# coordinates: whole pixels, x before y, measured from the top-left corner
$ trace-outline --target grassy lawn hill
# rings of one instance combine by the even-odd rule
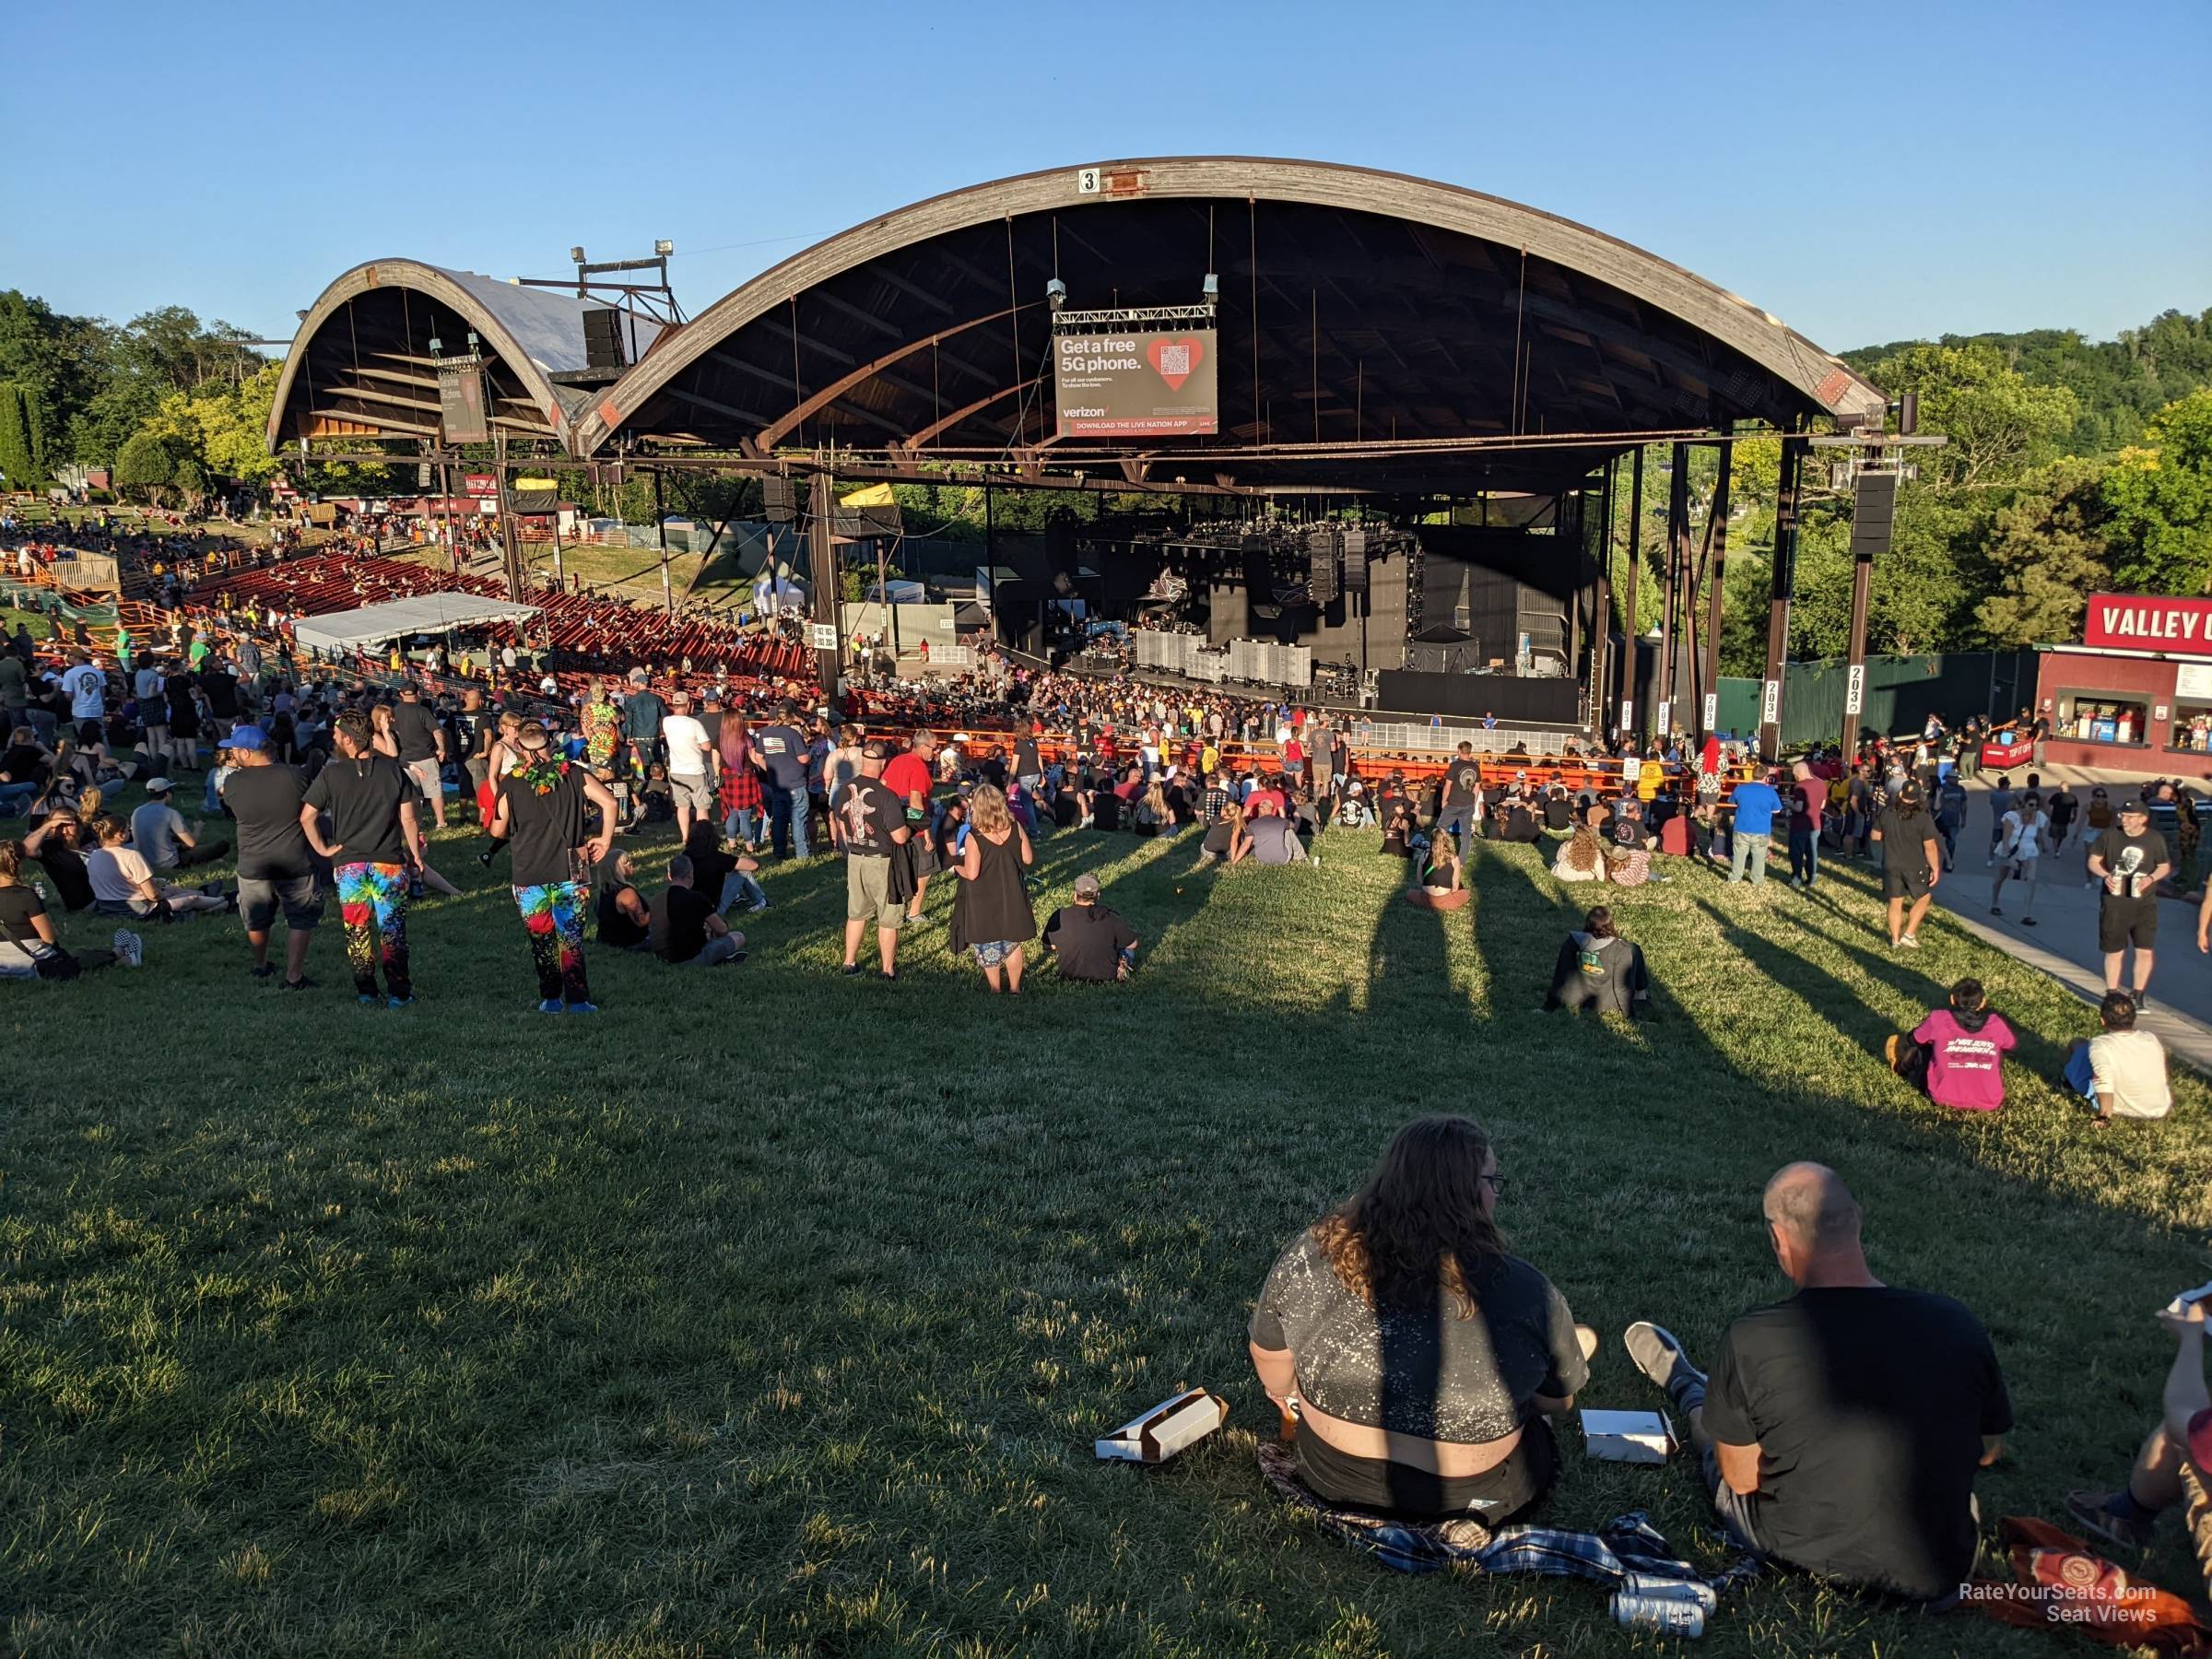
[[[1040,969],[1023,1000],[993,1000],[945,948],[946,881],[893,985],[839,978],[840,867],[771,867],[747,964],[696,977],[590,947],[597,1019],[539,1018],[513,903],[457,827],[434,859],[465,890],[415,912],[416,1007],[364,1010],[351,1000],[334,912],[313,949],[318,994],[290,997],[251,981],[234,918],[148,929],[145,969],[0,992],[11,1078],[0,1337],[7,1636],[36,1653],[1378,1653],[1662,1652],[1661,1638],[1612,1626],[1597,1587],[1566,1580],[1395,1577],[1295,1521],[1259,1482],[1252,1449],[1274,1420],[1243,1357],[1249,1305],[1279,1245],[1360,1180],[1394,1128],[1423,1111],[1465,1111],[1491,1129],[1512,1182],[1500,1220],[1606,1341],[1583,1405],[1658,1405],[1618,1346],[1628,1321],[1658,1317],[1706,1355],[1733,1312],[1783,1294],[1759,1221],[1760,1183],[1791,1158],[1832,1162],[1865,1203],[1875,1272],[1962,1297],[1991,1327],[2019,1424],[1980,1490],[1984,1515],[2062,1515],[2068,1488],[2115,1482],[2157,1409],[2171,1347],[2149,1310],[2208,1276],[2212,1146],[2204,1084],[2178,1075],[2174,1116],[2096,1135],[2051,1078],[2089,1011],[2047,980],[1934,918],[1919,954],[1888,951],[1866,875],[1840,869],[1818,898],[1725,887],[1702,872],[1609,898],[1653,968],[1659,1016],[1637,1026],[1537,1014],[1557,943],[1589,895],[1558,888],[1528,849],[1484,850],[1469,909],[1442,918],[1407,907],[1372,832],[1327,834],[1320,868],[1195,870],[1195,841],[1065,832],[1040,846],[1040,920],[1091,869],[1144,938],[1140,974],[1119,989],[1065,986]],[[1701,1646],[1712,1654],[2090,1652],[1965,1617],[1931,1623],[1775,1573],[1723,1606]],[[1886,1073],[1878,1048],[1971,971],[2022,1034],[2001,1114],[1942,1114]],[[1695,1559],[1721,1561],[1695,1467],[1586,1464],[1569,1428],[1566,1477],[1545,1518],[1581,1527],[1638,1507]],[[1228,1429],[1163,1469],[1097,1463],[1092,1437],[1181,1387],[1204,1383],[1233,1402]],[[2193,1577],[2171,1523],[2150,1575],[2182,1590]]]

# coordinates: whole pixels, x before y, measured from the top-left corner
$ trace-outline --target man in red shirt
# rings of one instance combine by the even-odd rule
[[[915,888],[908,911],[909,924],[923,920],[927,878],[936,868],[930,836],[924,832],[929,822],[928,804],[934,782],[933,763],[935,751],[935,738],[925,731],[916,732],[911,748],[892,758],[883,770],[881,782],[904,806],[910,836],[907,845],[914,861]]]

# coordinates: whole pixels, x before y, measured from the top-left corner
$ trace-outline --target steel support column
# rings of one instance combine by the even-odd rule
[[[1662,602],[1661,647],[1657,695],[1662,718],[1656,726],[1662,745],[1682,723],[1675,706],[1679,691],[1677,672],[1682,605],[1681,578],[1688,557],[1688,444],[1677,441],[1672,448]]]
[[[1641,538],[1645,450],[1641,445],[1633,454],[1630,531],[1626,569],[1626,600],[1624,609],[1624,652],[1620,676],[1619,721],[1624,735],[1633,735],[1640,653],[1638,618],[1641,580]]]
[[[665,532],[665,517],[661,470],[655,466],[652,472],[653,487],[653,500],[661,582],[663,590],[665,615],[672,618],[674,613],[672,587]]]
[[[1709,566],[1703,646],[1702,695],[1705,701],[1700,712],[1699,730],[1701,736],[1718,729],[1718,696],[1728,524],[1733,443],[1724,440],[1716,445],[1718,474],[1708,523]]]
[[[825,471],[813,475],[809,496],[808,538],[812,618],[818,624],[828,624],[833,630],[837,641],[827,649],[817,647],[818,681],[824,694],[834,702],[841,673],[842,643],[841,615],[841,594],[834,540],[834,496],[831,477]]]
[[[1611,599],[1610,580],[1618,456],[1610,457],[1606,464],[1600,492],[1599,526],[1590,667],[1590,705],[1592,724],[1600,734],[1606,728],[1611,626]]]
[[[1770,600],[1766,660],[1760,693],[1759,753],[1769,762],[1780,758],[1782,704],[1794,592],[1803,465],[1808,443],[1802,436],[1785,436],[1781,441],[1776,513],[1771,568]]]

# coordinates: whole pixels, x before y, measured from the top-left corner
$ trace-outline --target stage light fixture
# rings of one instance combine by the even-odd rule
[[[441,356],[443,343],[440,337],[434,335],[429,338],[428,343],[429,354],[434,358]]]
[[[584,248],[581,245],[572,245],[569,252],[572,263],[581,265],[586,263],[586,256]]]
[[[653,249],[656,256],[666,257],[673,254],[675,251],[675,245],[672,240],[662,239],[654,241]]]
[[[1202,302],[1208,304],[1217,304],[1219,297],[1219,279],[1218,274],[1209,272],[1204,276],[1202,284]]]
[[[1068,291],[1064,282],[1056,276],[1048,280],[1046,287],[1046,294],[1051,308],[1054,311],[1061,310],[1066,300]]]

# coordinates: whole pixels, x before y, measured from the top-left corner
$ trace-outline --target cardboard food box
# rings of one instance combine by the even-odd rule
[[[1584,1409],[1579,1413],[1588,1455],[1601,1460],[1650,1465],[1663,1465],[1678,1445],[1670,1419],[1664,1411]]]
[[[1227,1419],[1228,1403],[1197,1388],[1171,1398],[1095,1441],[1096,1455],[1100,1458],[1151,1465],[1165,1462],[1217,1430]]]

